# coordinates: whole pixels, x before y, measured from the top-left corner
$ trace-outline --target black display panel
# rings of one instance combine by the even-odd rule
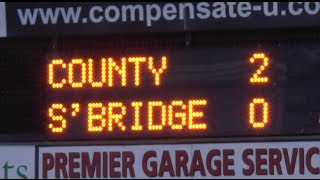
[[[320,85],[319,75],[320,61],[320,42],[315,38],[304,38],[293,40],[277,40],[280,36],[272,39],[252,37],[252,40],[245,40],[248,36],[235,40],[229,40],[241,36],[235,33],[231,39],[226,35],[220,37],[206,34],[194,36],[190,44],[186,44],[186,37],[164,35],[160,37],[151,36],[130,38],[125,36],[117,37],[78,37],[49,40],[45,39],[13,39],[1,40],[0,72],[1,86],[0,96],[2,123],[0,127],[0,141],[89,141],[100,140],[104,141],[131,140],[188,139],[231,137],[270,137],[285,136],[294,137],[308,135],[320,135],[320,123]]]
[[[97,49],[93,51],[63,51],[46,54],[46,72],[45,101],[47,114],[46,121],[46,138],[53,140],[95,140],[183,138],[254,136],[293,135],[301,134],[301,130],[311,129],[308,133],[320,131],[314,117],[310,118],[311,108],[317,109],[317,102],[306,112],[293,110],[298,106],[310,106],[309,97],[319,99],[316,95],[312,97],[308,86],[313,86],[316,90],[318,85],[308,82],[315,78],[307,75],[319,67],[317,50],[320,46],[316,44],[282,45],[267,44],[258,48],[256,44],[195,47],[152,49],[127,49],[119,50]],[[301,81],[298,86],[299,77]],[[308,56],[310,52],[314,53]]]

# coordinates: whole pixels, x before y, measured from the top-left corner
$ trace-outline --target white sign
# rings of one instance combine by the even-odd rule
[[[320,142],[269,142],[267,143],[245,143],[205,144],[184,144],[138,145],[96,146],[39,147],[39,178],[152,178],[241,178],[245,179],[252,178],[320,178]]]
[[[24,179],[29,178],[27,179],[35,178],[35,148],[34,146],[12,145],[10,146],[0,146],[0,179]]]
[[[6,15],[5,2],[0,2],[0,38],[2,37],[6,37],[7,35],[6,19]]]

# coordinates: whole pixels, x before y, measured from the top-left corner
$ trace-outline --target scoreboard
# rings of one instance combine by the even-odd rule
[[[131,34],[130,29],[121,28],[121,32],[110,32],[117,29],[109,29],[103,34],[101,29],[86,29],[93,34],[74,33],[70,35],[70,31],[76,31],[76,25],[65,25],[60,27],[74,27],[67,30],[69,34],[64,35],[62,29],[57,30],[58,34],[43,34],[51,31],[50,27],[31,25],[27,27],[27,18],[20,30],[14,28],[18,23],[8,23],[8,37],[0,39],[0,66],[1,92],[0,100],[1,112],[0,141],[98,141],[178,139],[253,137],[273,137],[286,136],[291,137],[320,135],[320,83],[319,79],[320,57],[319,29],[316,24],[314,12],[318,9],[318,3],[310,3],[304,8],[313,15],[310,21],[302,21],[306,16],[297,16],[301,25],[308,28],[299,28],[291,21],[283,21],[280,16],[275,23],[259,24],[256,28],[250,20],[247,28],[233,29],[236,23],[232,20],[230,25],[221,24],[225,29],[214,29],[208,20],[204,21],[208,26],[207,30],[203,24],[196,29],[197,21],[185,21],[186,27],[182,32],[178,30],[181,22],[175,28],[171,21],[169,31],[162,27],[162,22],[150,28],[162,29],[158,31],[147,31],[134,27]],[[11,12],[12,17],[22,17],[23,13],[21,9],[29,4],[22,4],[18,12],[18,16]],[[101,15],[99,7],[90,7],[98,13],[91,13],[96,18]],[[111,10],[116,12],[118,3],[105,11],[112,17]],[[17,8],[18,4],[8,4],[6,8]],[[32,34],[37,28],[41,32],[39,36]],[[299,4],[292,6],[293,10],[301,8]],[[13,37],[14,33],[21,33],[21,37]],[[119,22],[119,27],[128,27]],[[198,6],[204,8],[206,4],[202,3]],[[195,3],[187,3],[189,8]],[[281,22],[289,27],[281,27]],[[81,24],[80,29],[88,26]]]
[[[297,112],[290,112],[290,92],[299,97],[293,89],[288,88],[290,80],[288,75],[295,74],[289,67],[300,59],[291,53],[296,50],[304,52],[305,48],[268,45],[257,48],[252,43],[246,46],[215,46],[155,49],[131,51],[104,50],[90,54],[85,52],[73,53],[57,53],[53,55],[48,55],[45,68],[47,78],[45,88],[47,134],[50,139],[114,139],[183,138],[229,136],[259,136],[282,135],[295,135],[299,127],[304,127],[307,121],[307,116],[302,120],[298,118],[292,119],[287,117],[295,117]],[[318,48],[310,45],[308,49]],[[307,63],[311,59],[304,59]]]
[[[0,178],[128,178],[231,178],[318,178],[320,173],[320,32],[320,2],[231,2],[196,2],[0,2]]]
[[[310,120],[307,113],[304,117],[299,117],[298,113],[290,109],[295,104],[291,100],[301,96],[308,97],[307,87],[317,87],[312,76],[304,76],[293,68],[302,62],[307,63],[310,73],[319,67],[317,51],[320,45],[307,43],[303,46],[293,46],[289,44],[282,44],[278,46],[267,44],[257,48],[256,42],[245,45],[232,46],[228,44],[224,47],[219,46],[187,47],[155,49],[132,51],[116,51],[104,50],[90,54],[85,52],[48,55],[46,69],[48,79],[46,85],[46,102],[48,110],[48,125],[49,137],[55,139],[107,139],[178,138],[229,136],[259,136],[282,135],[297,135],[301,127],[309,128],[306,124],[311,122],[316,130],[318,125],[317,119]],[[294,75],[310,83],[295,88]],[[308,57],[297,56],[297,53],[307,53],[307,51],[314,53]],[[301,101],[301,105],[308,106],[308,102]]]
[[[320,133],[319,122],[319,81],[318,76],[320,43],[311,39],[295,42],[288,40],[274,41],[262,40],[249,42],[241,40],[237,43],[230,41],[205,46],[199,42],[187,47],[178,41],[163,45],[122,45],[118,47],[100,47],[93,45],[86,47],[85,41],[70,39],[59,42],[61,47],[42,49],[31,47],[24,41],[22,49],[9,49],[2,58],[2,106],[3,123],[0,134],[24,135],[34,135],[44,140],[114,140],[169,139],[230,137],[252,137],[312,135]],[[161,44],[169,40],[163,37],[153,41]],[[135,38],[127,41],[138,42]],[[100,42],[99,38],[95,38],[94,42]],[[39,43],[48,41],[39,39]],[[90,44],[94,40],[87,40]]]

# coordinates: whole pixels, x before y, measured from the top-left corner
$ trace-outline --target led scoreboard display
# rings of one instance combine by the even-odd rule
[[[0,141],[10,142],[15,141],[96,141],[192,139],[196,140],[239,137],[290,137],[320,135],[320,82],[319,78],[320,60],[320,44],[316,36],[303,31],[297,33],[291,32],[284,38],[282,31],[276,34],[257,32],[252,34],[244,32],[220,32],[221,36],[207,32],[190,34],[192,40],[187,45],[188,37],[180,34],[156,34],[131,36],[127,35],[107,36],[85,36],[65,37],[50,39],[46,38],[22,39],[1,39],[0,74],[0,99],[2,122],[0,129]]]
[[[74,55],[59,55],[48,57],[48,93],[47,97],[48,107],[48,131],[55,137],[74,137],[74,135],[90,138],[97,137],[103,138],[114,137],[162,137],[183,136],[187,137],[197,135],[216,135],[229,133],[234,134],[249,133],[276,126],[275,123],[270,122],[271,118],[278,117],[277,111],[272,109],[277,103],[277,89],[271,86],[272,81],[276,81],[273,77],[271,56],[264,52],[242,52],[238,49],[232,50],[231,56],[224,59],[217,60],[221,54],[221,49],[206,49],[191,50],[178,50],[141,54],[137,53],[109,56],[100,55],[95,57]],[[218,81],[227,82],[225,87]],[[231,87],[238,84],[241,88]],[[218,76],[231,79],[224,80]],[[226,76],[222,73],[232,73]],[[229,49],[222,49],[225,53]],[[222,119],[225,123],[220,122]]]
[[[58,51],[46,53],[45,70],[45,120],[46,138],[57,140],[106,140],[129,139],[182,138],[288,135],[296,135],[301,133],[301,129],[305,130],[305,134],[319,132],[318,127],[317,115],[311,114],[317,111],[317,96],[308,97],[317,91],[317,85],[313,84],[315,77],[308,75],[319,68],[319,43],[305,43],[297,45],[284,44],[280,45],[266,44],[259,47],[254,44],[246,44],[242,46],[226,45],[222,46],[216,45],[192,47],[128,49],[96,49],[92,51],[81,50],[77,51]],[[295,110],[296,107],[307,107],[308,111]],[[304,66],[309,67],[306,71]],[[311,109],[310,104],[314,103]]]

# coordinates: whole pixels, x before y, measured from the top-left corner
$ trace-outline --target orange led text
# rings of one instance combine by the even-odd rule
[[[267,125],[270,120],[269,119],[269,106],[268,102],[264,101],[266,100],[262,98],[254,98],[252,102],[250,103],[249,108],[249,125],[250,123],[253,128],[263,128]],[[261,119],[259,118],[258,120],[256,111],[259,109],[262,110],[262,113],[260,113],[262,117]]]
[[[269,82],[269,78],[265,76],[261,76],[262,72],[269,66],[269,58],[263,53],[255,53],[250,59],[250,63],[254,63],[258,60],[262,61],[261,64],[261,66],[256,71],[250,78],[250,83],[256,84],[257,83],[267,83]]]
[[[205,109],[207,105],[207,100],[201,99],[193,99],[189,100],[175,100],[166,103],[158,100],[144,102],[138,101],[134,101],[129,104],[125,104],[121,102],[89,102],[87,105],[87,131],[92,133],[122,131],[132,131],[136,132],[143,131],[161,131],[165,129],[168,129],[176,131],[189,130],[207,130],[207,125],[205,115]],[[77,113],[83,109],[82,106],[77,103],[72,103],[69,113],[65,105],[56,103],[49,108],[49,117],[51,117],[51,123],[48,125],[52,133],[63,133],[64,129],[66,129],[68,124],[66,117],[71,118],[77,118]]]
[[[89,87],[96,88],[122,86],[120,87],[133,86],[140,86],[143,76],[152,76],[153,82],[149,82],[155,86],[161,85],[161,78],[168,68],[167,57],[163,56],[160,60],[150,57],[130,57],[126,58],[124,57],[119,60],[112,58],[108,58],[94,59],[90,58],[86,60],[79,58],[75,58],[68,62],[62,59],[52,59],[48,67],[48,84],[54,89],[60,89],[68,86],[72,88],[78,88]],[[128,68],[134,68],[133,74],[129,74]],[[141,73],[143,70],[150,73]]]

